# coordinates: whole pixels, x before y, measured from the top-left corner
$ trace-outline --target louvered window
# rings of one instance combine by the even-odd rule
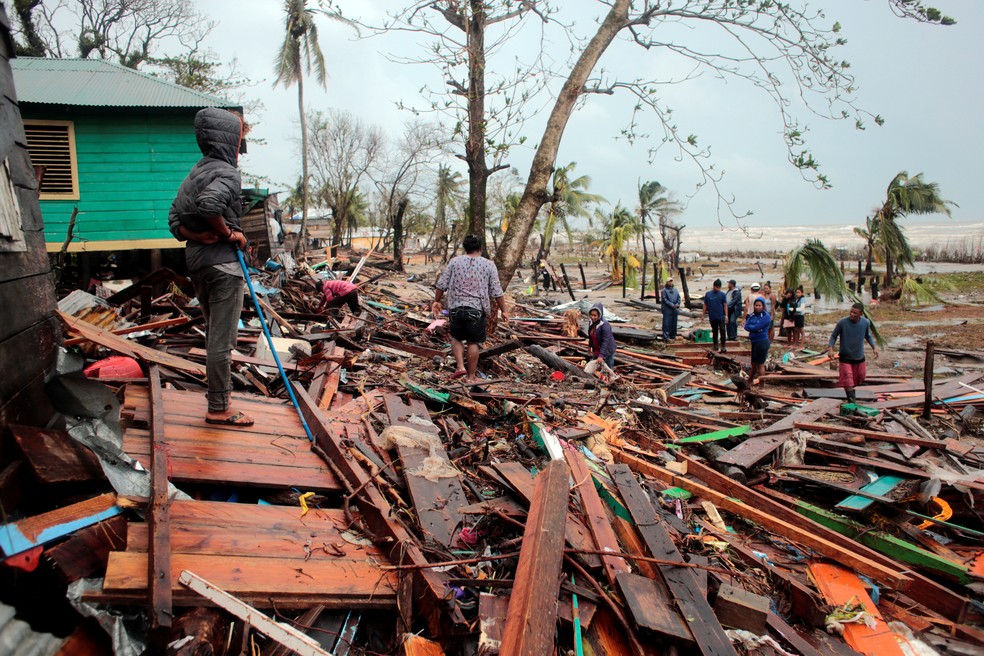
[[[73,123],[68,121],[24,121],[28,144],[28,148],[33,164],[37,167],[43,167],[40,200],[78,200],[79,196],[74,127]]]

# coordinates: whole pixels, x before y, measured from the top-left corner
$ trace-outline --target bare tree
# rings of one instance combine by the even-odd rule
[[[309,145],[311,164],[311,176],[316,198],[333,212],[332,247],[341,244],[343,231],[349,224],[349,219],[361,195],[360,185],[371,179],[370,170],[379,163],[379,159],[383,153],[384,141],[381,131],[376,127],[368,126],[348,112],[330,110],[326,112],[314,112],[307,117],[310,128]]]

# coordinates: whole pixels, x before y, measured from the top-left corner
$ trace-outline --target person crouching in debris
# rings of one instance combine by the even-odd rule
[[[750,380],[752,385],[756,384],[760,376],[764,371],[764,367],[770,350],[769,329],[772,323],[772,318],[766,310],[764,298],[758,297],[753,301],[753,312],[745,319],[744,328],[749,334],[749,339],[751,343],[751,373]]]
[[[169,212],[169,230],[180,241],[188,241],[184,256],[205,321],[206,335],[207,409],[205,423],[238,426],[252,426],[253,419],[231,407],[231,353],[237,342],[237,329],[244,301],[244,279],[236,249],[245,249],[247,240],[241,229],[241,179],[238,167],[238,155],[245,152],[244,123],[237,114],[218,108],[205,108],[196,113],[194,123],[197,142],[203,155],[181,184]]]
[[[592,360],[585,368],[585,373],[594,374],[600,367],[604,374],[609,376],[614,373],[616,345],[611,326],[603,317],[604,312],[603,303],[596,303],[589,311],[588,345],[591,351]],[[605,366],[609,371],[605,371]]]
[[[481,241],[475,235],[467,235],[462,242],[465,253],[452,259],[437,281],[432,311],[435,318],[440,318],[443,308],[442,300],[447,293],[452,350],[457,366],[452,378],[465,377],[466,384],[476,382],[480,345],[485,342],[489,318],[492,314],[491,300],[495,301],[497,311],[503,320],[508,320],[504,296],[495,263],[481,256]]]
[[[855,388],[863,383],[866,377],[865,351],[864,346],[865,340],[871,345],[875,360],[880,355],[870,328],[870,320],[863,316],[864,307],[860,302],[852,305],[848,318],[842,318],[835,326],[828,343],[828,357],[834,358],[833,346],[840,338],[838,385],[844,389],[847,401],[856,404]]]
[[[351,313],[357,317],[361,311],[359,300],[358,287],[350,282],[339,280],[323,280],[318,282],[318,291],[324,296],[318,309],[319,313],[326,309],[332,310],[347,304]]]

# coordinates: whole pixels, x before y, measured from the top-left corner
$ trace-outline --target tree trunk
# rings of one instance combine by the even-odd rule
[[[486,245],[486,218],[487,184],[489,173],[486,161],[485,70],[485,51],[486,3],[482,0],[470,0],[471,9],[468,27],[469,84],[468,93],[468,140],[465,147],[465,157],[469,170],[469,200],[467,234],[475,235],[481,240],[483,255],[488,256]]]
[[[399,202],[393,223],[393,230],[394,234],[393,243],[393,247],[394,263],[397,271],[404,271],[403,262],[403,241],[404,237],[403,230],[403,223],[404,215],[408,205],[408,200],[404,198]]]
[[[891,253],[886,247],[886,271],[884,289],[889,289],[892,285],[894,274],[894,259]]]
[[[873,244],[869,242],[867,248],[867,253],[865,271],[866,274],[871,274],[873,270],[872,268],[873,258]]]
[[[302,140],[302,219],[299,238],[295,246],[295,254],[301,256],[305,253],[307,245],[307,239],[306,235],[308,214],[308,160],[307,129],[304,105],[303,75],[299,75],[298,80],[298,102]]]
[[[507,286],[522,259],[525,247],[539,210],[548,199],[547,186],[554,169],[560,143],[569,118],[589,76],[599,60],[620,30],[626,25],[630,0],[615,0],[609,13],[579,57],[558,96],[535,154],[527,184],[513,218],[500,246],[495,259],[503,289]]]

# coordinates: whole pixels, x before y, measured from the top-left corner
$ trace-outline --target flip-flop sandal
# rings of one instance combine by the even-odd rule
[[[240,411],[226,418],[216,419],[206,417],[204,422],[214,425],[221,425],[243,427],[254,426],[254,420],[250,418],[244,413]]]
[[[451,380],[453,380],[461,378],[467,375],[467,371],[465,370],[456,370],[450,377]]]

